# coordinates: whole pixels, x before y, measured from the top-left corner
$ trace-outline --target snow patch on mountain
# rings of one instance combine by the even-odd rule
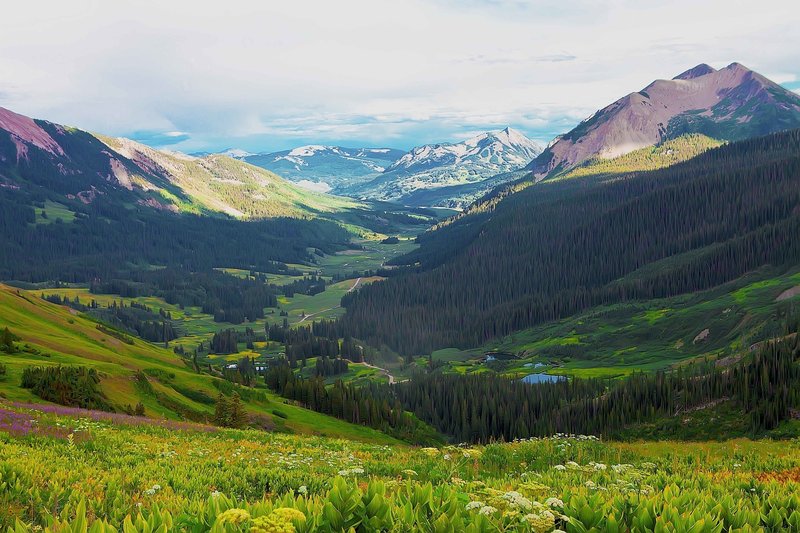
[[[231,148],[221,152],[221,155],[225,155],[237,159],[243,159],[250,156],[255,155],[243,149],[235,148]]]

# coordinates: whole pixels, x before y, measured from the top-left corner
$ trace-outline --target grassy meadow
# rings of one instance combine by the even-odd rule
[[[487,532],[612,531],[797,531],[800,526],[800,443],[736,440],[716,443],[644,442],[619,443],[602,442],[594,438],[562,436],[470,447],[420,448],[244,430],[232,430],[71,409],[1,403],[0,408],[0,527],[14,531],[252,531],[453,531]]]

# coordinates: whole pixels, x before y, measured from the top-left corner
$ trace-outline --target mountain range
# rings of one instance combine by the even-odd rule
[[[463,207],[492,188],[518,177],[514,174],[542,152],[543,147],[517,130],[507,128],[499,131],[487,132],[457,143],[442,143],[422,145],[405,152],[390,148],[348,148],[336,146],[308,145],[285,151],[252,155],[240,150],[229,150],[224,153],[274,172],[306,188],[322,192],[331,192],[355,198],[397,202],[413,206]]]
[[[597,112],[569,132],[556,138],[541,154],[525,168],[538,180],[570,169],[591,159],[609,159],[686,134],[699,133],[718,140],[732,141],[800,127],[800,96],[738,63],[733,63],[718,71],[706,64],[701,64],[680,74],[671,80],[656,80],[640,91],[631,93]]]
[[[356,207],[363,200],[389,201],[411,206],[465,207],[498,186],[532,175],[537,180],[632,152],[689,134],[703,134],[696,139],[736,140],[800,126],[800,96],[735,62],[719,71],[703,63],[669,80],[658,80],[600,110],[545,148],[512,128],[480,134],[461,142],[420,145],[407,152],[391,148],[348,148],[336,146],[309,145],[274,153],[254,154],[233,148],[221,154],[185,154],[157,150],[128,139],[108,137],[29,118],[0,107],[0,187],[19,187],[18,177],[28,186],[36,184],[85,203],[113,189],[132,203],[170,211],[218,213],[238,218],[311,215]],[[330,196],[323,192],[333,192],[356,200]]]
[[[416,147],[397,160],[380,175],[370,182],[350,190],[348,194],[363,197],[410,204],[440,206],[447,207],[462,207],[474,197],[486,192],[496,184],[491,178],[521,169],[532,159],[541,153],[543,147],[517,130],[506,128],[499,131],[487,132],[458,143],[429,144]],[[436,191],[443,189],[448,192],[444,197],[436,197]],[[420,195],[422,191],[429,194]]]
[[[324,192],[344,193],[352,186],[370,180],[382,172],[406,152],[391,148],[350,148],[337,146],[307,145],[289,150],[259,154],[234,155],[239,159],[274,172],[309,189]],[[237,153],[230,149],[228,153]]]

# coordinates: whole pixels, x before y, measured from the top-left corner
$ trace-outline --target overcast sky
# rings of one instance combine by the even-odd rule
[[[0,105],[24,114],[187,152],[238,147],[253,151],[271,151],[310,143],[408,148],[421,143],[462,139],[476,132],[511,126],[544,143],[622,95],[642,88],[655,78],[669,78],[703,61],[719,68],[736,60],[789,88],[800,91],[800,9],[796,1],[648,1],[399,0],[179,1],[171,0],[28,0],[4,4],[0,21]]]

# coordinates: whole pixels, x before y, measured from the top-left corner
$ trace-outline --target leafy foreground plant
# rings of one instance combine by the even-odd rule
[[[205,431],[200,427],[153,423],[137,417],[115,417],[81,410],[70,416],[30,407],[0,404],[0,529],[14,532],[43,531],[84,533],[185,531],[194,532],[431,531],[437,532],[660,531],[800,531],[800,443],[740,440],[721,443],[604,443],[592,437],[559,436],[479,447],[411,448],[358,443],[349,441],[234,430]]]

